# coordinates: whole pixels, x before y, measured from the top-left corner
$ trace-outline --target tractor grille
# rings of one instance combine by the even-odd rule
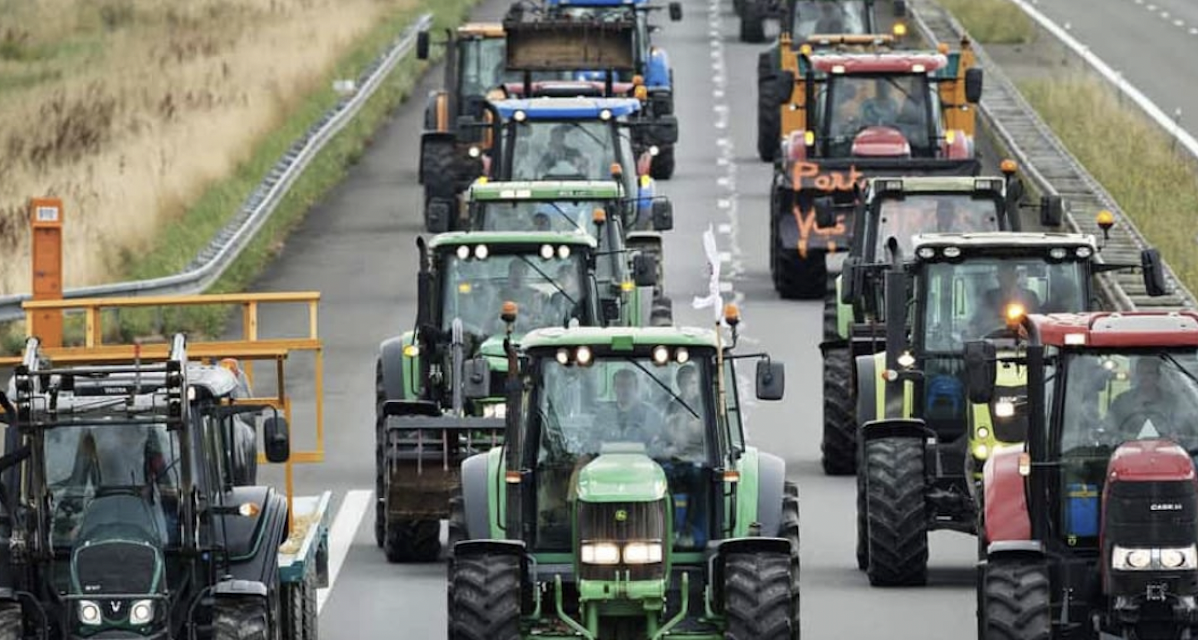
[[[626,541],[660,541],[663,545],[663,554],[670,552],[666,534],[666,515],[665,500],[653,502],[617,503],[593,503],[579,502],[578,507],[578,530],[581,541],[613,542],[622,547]],[[580,579],[612,580],[617,572],[631,580],[646,580],[664,576],[664,563],[629,565],[621,564],[614,565],[600,565],[580,564]],[[621,510],[625,517],[618,517]]]
[[[89,545],[78,549],[74,557],[74,568],[84,595],[111,593],[137,594],[150,593],[153,583],[157,561],[157,552],[154,548],[144,544],[121,542],[112,542]]]

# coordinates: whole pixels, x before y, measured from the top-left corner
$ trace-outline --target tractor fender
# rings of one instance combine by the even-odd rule
[[[446,132],[450,130],[452,115],[448,113],[448,93],[442,89],[438,89],[429,92],[425,102],[424,127],[426,131]]]
[[[884,381],[880,376],[885,367],[885,352],[855,356],[857,400],[857,423],[862,425],[868,422],[890,418],[902,418],[905,414],[905,396],[910,385]]]
[[[462,461],[460,478],[464,513],[466,521],[465,539],[470,540],[497,537],[491,523],[494,506],[491,502],[492,477],[490,472],[492,452],[497,452],[502,449],[498,447],[488,452],[474,455]]]
[[[417,358],[409,358],[404,355],[404,349],[412,340],[413,335],[409,332],[401,336],[393,337],[381,343],[379,349],[384,391],[387,400],[400,400],[415,397],[414,390],[409,387],[408,380],[414,380],[416,376],[410,375],[418,363]]]
[[[663,244],[662,232],[652,231],[631,231],[626,235],[625,242],[627,248],[645,253],[660,255]]]
[[[655,46],[651,46],[649,50],[649,55],[646,66],[646,72],[644,76],[644,83],[647,88],[671,87],[670,64],[668,53],[662,48]]]
[[[213,588],[214,595],[218,597],[224,596],[229,597],[267,597],[269,590],[264,582],[256,580],[234,579],[228,579],[218,582]]]
[[[224,518],[224,528],[225,546],[229,554],[230,563],[229,572],[234,580],[255,581],[272,584],[278,580],[278,548],[286,541],[289,516],[287,499],[270,487],[234,487],[226,503],[230,505],[251,502],[258,504],[260,508],[258,516],[246,517],[239,514],[214,516]]]
[[[927,438],[934,435],[927,427],[924,421],[920,419],[892,418],[886,418],[866,422],[861,425],[861,441],[865,442],[887,438],[903,438],[918,439],[922,442]]]
[[[757,505],[756,521],[761,524],[760,529],[763,533],[779,532],[781,525],[785,475],[785,462],[779,457],[772,454],[759,451],[757,455]]]
[[[995,451],[983,465],[984,517],[986,539],[992,544],[1011,541],[1028,541],[1031,537],[1031,527],[1027,504],[1024,480],[1018,469],[1020,455],[1024,452],[1021,447],[1005,447]]]
[[[1005,541],[990,543],[987,548],[986,555],[988,560],[998,557],[1012,557],[1017,556],[1037,558],[1045,556],[1045,546],[1043,542],[1032,540],[1023,540],[1019,541]]]

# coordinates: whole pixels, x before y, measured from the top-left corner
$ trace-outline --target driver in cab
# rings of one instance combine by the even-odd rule
[[[1188,426],[1189,421],[1198,416],[1194,407],[1178,401],[1178,394],[1174,392],[1167,375],[1163,375],[1161,357],[1144,355],[1136,359],[1130,388],[1115,398],[1107,412],[1109,423],[1121,437],[1128,440],[1145,439],[1178,435],[1177,430]]]

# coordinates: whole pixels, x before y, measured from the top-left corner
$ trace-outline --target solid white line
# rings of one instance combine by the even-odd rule
[[[329,567],[328,588],[319,589],[317,598],[318,614],[322,609],[333,587],[355,537],[357,531],[373,500],[373,490],[351,490],[346,493],[329,533]]]

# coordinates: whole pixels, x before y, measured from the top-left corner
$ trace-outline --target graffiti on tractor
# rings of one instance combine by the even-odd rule
[[[836,252],[841,238],[846,239],[851,231],[846,213],[837,213],[835,226],[821,227],[817,224],[814,202],[815,196],[833,193],[852,193],[856,188],[865,185],[866,174],[851,164],[847,171],[825,170],[817,163],[805,161],[796,162],[792,170],[792,184],[796,187],[792,210],[798,229],[797,250],[805,259],[809,248],[823,248],[830,253]]]

